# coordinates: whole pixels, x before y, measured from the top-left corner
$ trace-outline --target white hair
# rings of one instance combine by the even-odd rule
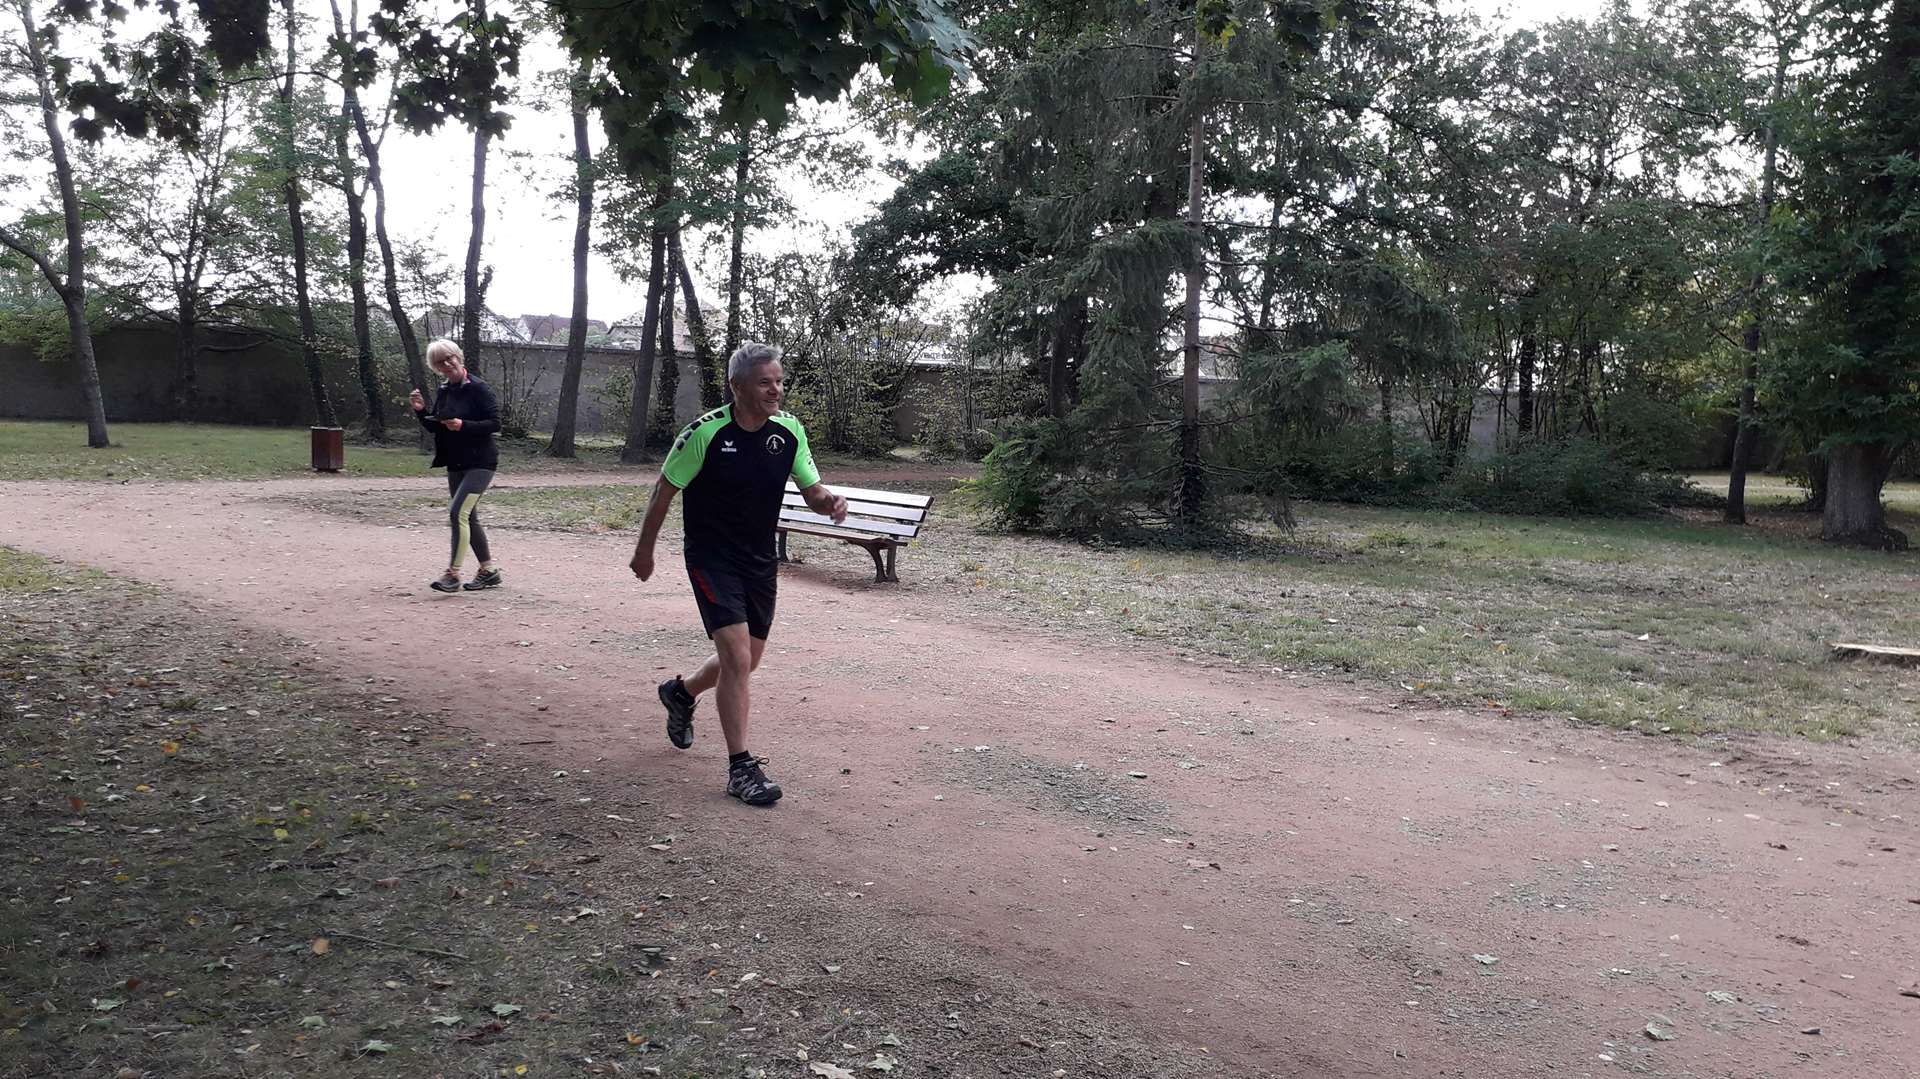
[[[430,367],[443,358],[448,358],[464,364],[464,357],[461,349],[454,341],[444,338],[432,340],[426,350],[426,361]]]
[[[772,362],[779,362],[784,354],[781,346],[750,342],[739,346],[728,359],[727,370],[728,381],[732,383],[744,382],[755,367]]]

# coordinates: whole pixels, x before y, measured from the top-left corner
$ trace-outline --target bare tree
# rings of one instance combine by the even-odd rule
[[[33,262],[59,297],[65,311],[74,363],[79,372],[90,447],[101,448],[109,444],[103,397],[86,309],[85,240],[81,207],[53,93],[53,76],[44,41],[34,19],[31,0],[13,0],[13,6],[24,32],[24,40],[13,47],[24,57],[48,140],[62,207],[66,245],[64,271],[57,265],[50,252],[35,242],[29,235],[10,228],[0,228],[0,244]]]

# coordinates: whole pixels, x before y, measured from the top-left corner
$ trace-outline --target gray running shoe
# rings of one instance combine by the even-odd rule
[[[659,696],[667,712],[667,732],[670,742],[679,749],[689,749],[693,742],[693,717],[696,704],[695,698],[686,691],[681,678],[676,676],[658,685]]]
[[[782,797],[783,792],[779,786],[768,780],[757,759],[730,769],[727,791],[728,795],[734,797],[751,806],[770,806]]]

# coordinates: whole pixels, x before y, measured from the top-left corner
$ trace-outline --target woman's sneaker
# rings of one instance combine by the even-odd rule
[[[768,780],[758,760],[751,760],[744,764],[730,768],[727,793],[750,806],[768,806],[778,801],[783,793],[780,787]]]
[[[681,678],[676,676],[658,685],[659,696],[667,712],[667,734],[672,744],[680,749],[689,749],[693,742],[693,716],[696,704],[695,698],[686,691]]]
[[[439,592],[454,593],[461,591],[463,585],[457,575],[451,572],[447,572],[429,584],[430,588]]]
[[[474,591],[498,587],[503,583],[500,571],[496,569],[483,569],[477,572],[472,580],[465,583],[462,588],[468,591]]]

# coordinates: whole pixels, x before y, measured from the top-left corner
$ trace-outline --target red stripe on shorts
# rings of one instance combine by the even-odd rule
[[[701,591],[709,602],[718,604],[718,599],[703,574],[696,568],[690,567],[690,573],[696,585]]]

